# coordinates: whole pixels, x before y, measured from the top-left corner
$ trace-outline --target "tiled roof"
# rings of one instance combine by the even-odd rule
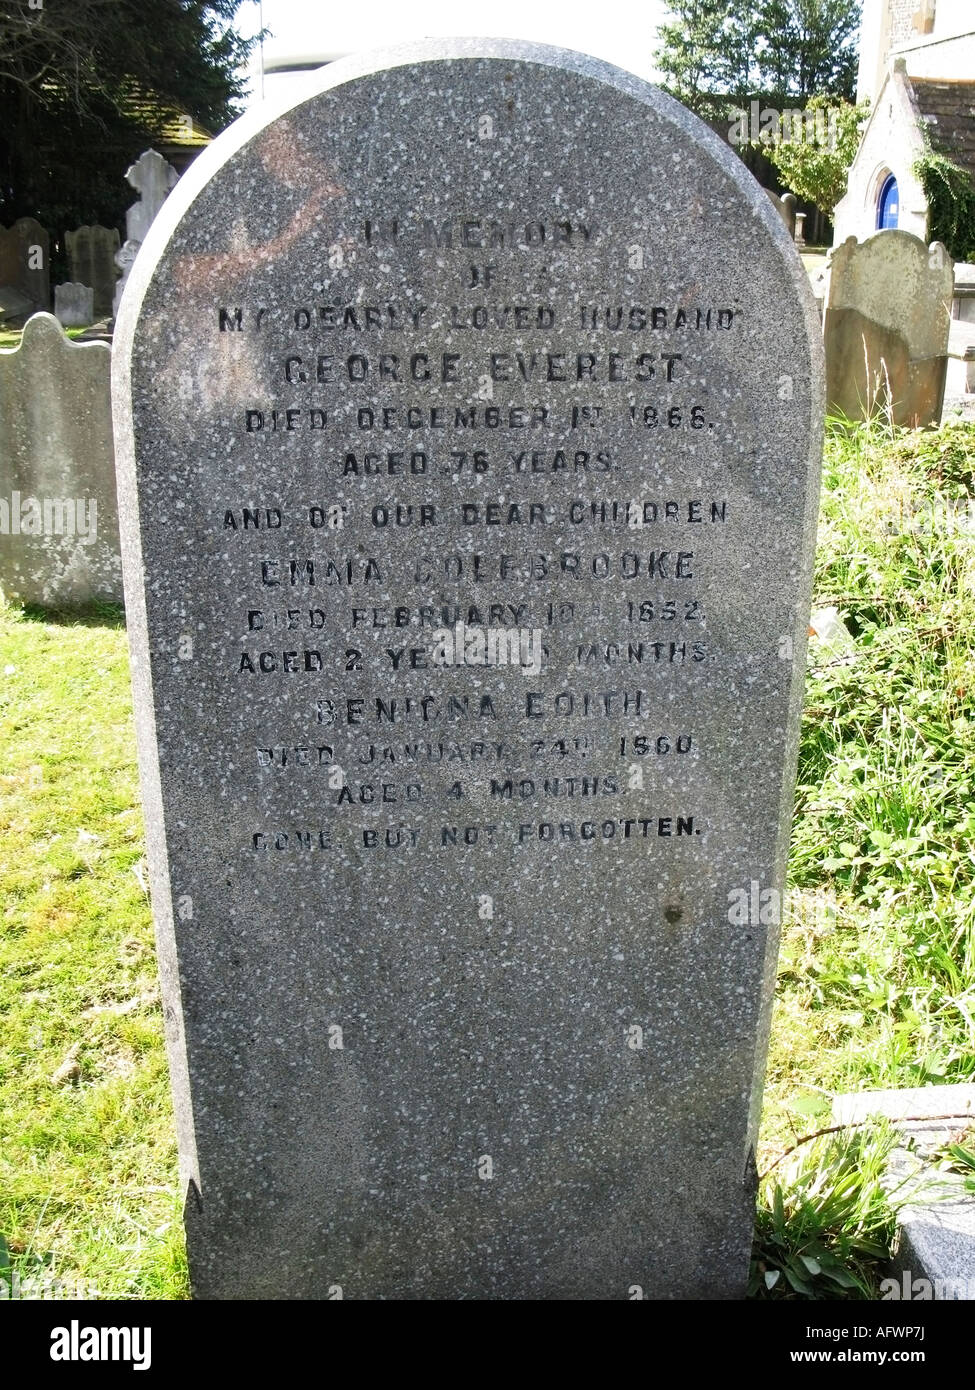
[[[181,113],[164,101],[132,84],[122,98],[120,104],[126,115],[138,121],[152,131],[159,143],[190,148],[201,148],[210,143],[214,136],[188,114]]]
[[[124,116],[142,126],[149,134],[154,143],[173,148],[200,149],[212,142],[214,136],[190,113],[184,113],[164,99],[146,90],[134,82],[128,82],[115,97],[118,109]],[[61,88],[57,82],[46,82],[45,87],[50,93],[57,93]]]
[[[975,81],[919,78],[909,77],[919,115],[934,149],[948,156],[975,175]]]

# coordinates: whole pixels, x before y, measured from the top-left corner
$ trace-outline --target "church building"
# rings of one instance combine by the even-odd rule
[[[857,101],[870,101],[870,115],[861,144],[849,174],[848,191],[834,211],[835,245],[854,235],[861,241],[880,229],[899,228],[929,240],[929,208],[924,190],[912,167],[930,148],[975,174],[975,0],[864,0],[861,35]]]

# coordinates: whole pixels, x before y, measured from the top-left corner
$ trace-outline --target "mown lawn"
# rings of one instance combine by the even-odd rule
[[[107,1297],[176,1297],[185,1287],[174,1172],[175,1151],[150,915],[142,863],[142,818],[138,795],[125,633],[118,614],[94,616],[82,623],[54,623],[7,609],[0,620],[0,874],[4,888],[0,953],[0,1230],[24,1279],[49,1274]]]
[[[831,1095],[838,1091],[966,1080],[975,1075],[975,851],[975,698],[975,525],[964,508],[975,489],[975,425],[890,438],[880,430],[831,435],[827,448],[815,607],[833,607],[852,638],[845,649],[813,642],[803,728],[789,898],[770,1060],[760,1170],[803,1133],[827,1124]],[[8,1257],[23,1279],[60,1279],[65,1292],[127,1298],[183,1298],[187,1293],[176,1184],[175,1151],[145,879],[124,629],[117,613],[63,621],[10,608],[0,610],[0,870],[4,888],[0,976],[0,1275]],[[870,1291],[870,1263],[891,1228],[876,1185],[883,1140],[862,1136],[829,1154],[808,1145],[801,1174],[787,1161],[775,1174],[788,1190],[821,1200],[807,1250],[833,1251],[858,1271],[854,1296]],[[764,1254],[783,1234],[771,1181],[763,1190]],[[806,1254],[811,1292],[822,1257]]]

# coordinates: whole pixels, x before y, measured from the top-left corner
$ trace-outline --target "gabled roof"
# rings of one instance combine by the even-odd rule
[[[927,131],[932,147],[975,175],[975,81],[919,78],[910,76],[908,79],[923,129]]]

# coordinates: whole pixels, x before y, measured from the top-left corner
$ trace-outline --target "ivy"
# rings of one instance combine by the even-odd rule
[[[920,182],[929,206],[929,242],[940,241],[955,262],[975,261],[975,184],[970,173],[955,163],[945,155],[929,149],[912,166],[914,175]]]

